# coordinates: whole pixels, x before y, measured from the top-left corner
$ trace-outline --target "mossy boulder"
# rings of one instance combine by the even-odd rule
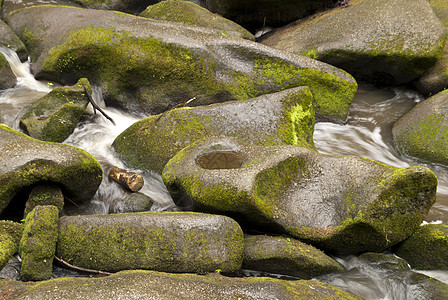
[[[255,40],[255,36],[239,25],[217,14],[213,14],[208,10],[192,2],[184,0],[167,0],[147,7],[140,15],[142,17],[163,21],[176,22],[189,25],[204,27],[209,27],[221,30],[223,35],[239,36],[246,39]]]
[[[169,161],[162,174],[163,180],[177,204],[194,210],[233,215],[239,222],[250,222],[252,227],[281,233],[286,232],[293,237],[311,244],[323,250],[338,254],[356,254],[369,251],[380,252],[410,236],[419,226],[435,201],[437,178],[428,168],[414,166],[405,168],[396,168],[363,158],[323,155],[301,147],[293,146],[248,146],[234,138],[221,137],[199,141],[185,148]],[[217,154],[227,155],[227,160],[238,162],[232,165],[224,164],[216,166],[214,161]]]
[[[297,53],[304,54],[346,70],[358,80],[388,85],[405,83],[410,82],[418,77],[435,64],[440,57],[447,39],[447,33],[443,25],[434,13],[427,0],[386,0],[382,1],[372,0],[357,0],[349,2],[349,7],[342,7],[296,22],[268,35],[262,40],[263,44]]]
[[[53,184],[43,183],[45,184],[40,184],[33,187],[30,193],[27,201],[25,205],[25,209],[24,214],[25,218],[36,206],[50,205],[54,206],[58,208],[59,215],[61,215],[63,210],[64,204],[64,197],[61,188],[58,186]]]
[[[1,90],[14,87],[16,85],[17,81],[16,77],[12,71],[9,64],[4,55],[0,52],[0,90]]]
[[[448,87],[448,42],[445,46],[441,57],[433,67],[428,70],[417,80],[415,84],[417,88],[421,93],[428,94],[435,94]],[[446,1],[442,0],[430,0],[429,2],[435,14],[448,30],[448,5]]]
[[[394,252],[398,255],[406,260],[414,269],[427,270],[448,270],[448,226],[441,224],[429,224],[422,226],[410,237],[403,242]]]
[[[20,123],[21,128],[29,135],[34,138],[45,141],[54,142],[63,142],[74,131],[86,108],[89,103],[89,99],[84,89],[84,86],[91,95],[92,91],[89,81],[85,78],[81,78],[74,87],[58,87],[54,89],[49,93],[35,102],[21,118]]]
[[[26,281],[36,281],[50,279],[53,271],[53,261],[55,253],[58,230],[59,213],[57,207],[50,205],[44,206],[37,206],[26,216],[24,229],[22,237],[20,241],[19,251],[22,261],[20,272],[21,278]]]
[[[106,103],[145,113],[160,113],[191,98],[197,97],[192,104],[196,106],[231,100],[243,100],[298,86],[308,86],[313,94],[315,111],[318,116],[335,120],[345,120],[351,102],[357,89],[357,83],[348,73],[329,65],[309,58],[280,51],[248,40],[223,36],[219,30],[202,27],[193,27],[171,22],[164,22],[108,11],[47,6],[37,6],[17,11],[9,19],[12,28],[23,38],[31,52],[32,68],[36,78],[44,78],[70,85],[83,76],[102,88]]]
[[[441,57],[433,67],[429,69],[424,73],[418,79],[414,84],[418,91],[424,94],[428,95],[435,94],[439,92],[448,87],[448,41],[445,46]]]
[[[2,20],[0,20],[0,47],[6,48],[10,48],[11,50],[15,51],[21,60],[23,61],[27,60],[28,56],[28,54],[24,44],[9,26]],[[1,1],[0,3],[0,11],[1,9]]]
[[[298,1],[284,0],[278,0],[274,1],[268,0],[206,0],[204,6],[211,11],[217,13],[238,23],[248,28],[255,29],[259,29],[265,26],[277,27],[282,26],[320,10],[336,6],[337,0],[302,0]]]
[[[325,274],[341,271],[345,270],[337,261],[323,253],[322,251],[292,238],[280,236],[253,235],[245,235],[245,246],[244,253],[243,268],[251,270],[294,276],[304,279],[308,279]]]
[[[148,5],[153,5],[164,0],[75,0],[75,2],[80,4],[84,7],[92,9],[111,10],[128,13],[130,14],[137,15],[146,9]]]
[[[394,140],[399,150],[403,153],[426,161],[448,165],[448,116],[446,112],[446,107],[448,104],[448,90],[439,93],[417,104],[413,109],[403,116],[394,124],[392,132]]]
[[[212,272],[218,269],[229,272],[238,270],[242,265],[244,241],[242,230],[236,222],[230,218],[223,216],[194,213],[154,212],[129,213],[110,215],[96,215],[65,217],[60,218],[57,251],[57,256],[74,265],[85,268],[107,271],[116,271],[130,269],[145,269],[169,272],[180,272],[201,273]]]
[[[23,229],[23,224],[4,220],[0,220],[0,270],[2,270],[9,260],[18,250],[19,242],[22,235]]]
[[[337,288],[321,282],[304,280],[294,281],[287,281],[270,278],[239,278],[225,277],[215,273],[204,276],[192,274],[171,274],[152,271],[138,270],[134,271],[123,271],[104,278],[83,278],[75,277],[50,280],[36,284],[28,284],[0,278],[0,296],[2,290],[10,292],[3,299],[8,300],[20,298],[25,295],[30,297],[34,300],[47,300],[49,294],[54,294],[57,288],[57,296],[62,299],[122,299],[137,298],[166,300],[177,299],[195,299],[199,300],[218,299],[228,300],[247,299],[276,299],[280,300],[299,299],[345,299],[349,300],[361,298]]]
[[[274,145],[291,144],[314,149],[313,139],[314,121],[313,97],[309,89],[305,87],[298,87],[244,101],[235,101],[200,107],[176,109],[161,115],[152,116],[135,123],[118,136],[113,143],[115,149],[126,163],[136,168],[150,170],[161,173],[166,163],[183,148],[200,139],[208,137],[225,135],[238,137],[250,144],[263,145]]]
[[[4,125],[0,124],[0,176],[0,212],[4,209],[18,192],[39,182],[52,182],[61,186],[64,194],[77,204],[80,204],[90,199],[95,193],[102,180],[102,170],[100,164],[89,154],[83,150],[72,146],[61,144],[45,142],[40,141],[27,136]]]

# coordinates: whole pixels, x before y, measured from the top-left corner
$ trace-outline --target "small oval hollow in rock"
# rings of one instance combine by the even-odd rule
[[[202,168],[207,169],[236,169],[241,167],[243,163],[244,159],[243,155],[237,152],[231,151],[216,151],[208,153],[202,155],[197,158],[197,162]]]

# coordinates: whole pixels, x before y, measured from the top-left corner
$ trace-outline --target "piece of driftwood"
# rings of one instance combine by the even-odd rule
[[[116,167],[115,167],[110,170],[110,171],[108,176],[111,180],[132,191],[132,192],[136,192],[140,190],[143,186],[144,184],[144,180],[142,176],[140,174],[127,170]]]
[[[88,269],[75,266],[71,264],[56,256],[53,257],[58,261],[58,262],[67,267],[75,270],[89,273],[105,275],[109,275],[114,274],[109,272],[104,271]]]
[[[92,97],[85,86],[84,85],[84,90],[87,96],[89,101],[92,105],[94,110],[95,115],[96,113],[96,109],[100,111],[103,115],[115,125],[115,124],[114,120],[110,117],[94,102]]]

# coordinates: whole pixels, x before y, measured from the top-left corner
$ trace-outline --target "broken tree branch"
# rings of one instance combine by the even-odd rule
[[[112,273],[98,270],[87,269],[79,267],[72,265],[71,264],[56,256],[54,256],[55,259],[62,264],[67,267],[78,271],[86,272],[96,274],[106,275],[110,275],[114,273]]]
[[[197,98],[195,97],[194,97],[183,103],[180,103],[169,109],[160,114],[158,117],[149,124],[148,125],[143,127],[138,130],[137,135],[139,136],[142,131],[146,130],[159,120],[167,113],[179,107],[184,107]]]
[[[105,117],[109,120],[115,125],[115,124],[114,120],[110,117],[94,102],[92,97],[85,86],[84,85],[84,90],[88,97],[89,102],[91,103],[94,109],[95,114],[96,114],[96,110],[95,109],[99,110],[104,116]]]

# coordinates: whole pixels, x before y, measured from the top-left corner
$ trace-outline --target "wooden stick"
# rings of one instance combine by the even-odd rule
[[[96,103],[95,104],[92,97],[85,86],[84,85],[84,90],[88,97],[89,102],[91,103],[94,109],[95,114],[96,113],[95,109],[99,110],[103,115],[115,125],[116,125],[113,119],[106,114]]]
[[[148,125],[143,127],[138,130],[137,135],[140,136],[141,131],[143,131],[149,128],[150,127],[159,120],[167,113],[175,109],[175,108],[182,107],[180,106],[184,107],[197,98],[195,97],[194,97],[183,103],[180,103],[169,109],[160,114],[157,118]]]
[[[110,275],[114,273],[112,273],[107,272],[98,270],[87,269],[79,267],[72,265],[71,264],[56,256],[54,256],[55,259],[62,264],[67,267],[76,270],[90,273],[97,274],[106,275]]]

